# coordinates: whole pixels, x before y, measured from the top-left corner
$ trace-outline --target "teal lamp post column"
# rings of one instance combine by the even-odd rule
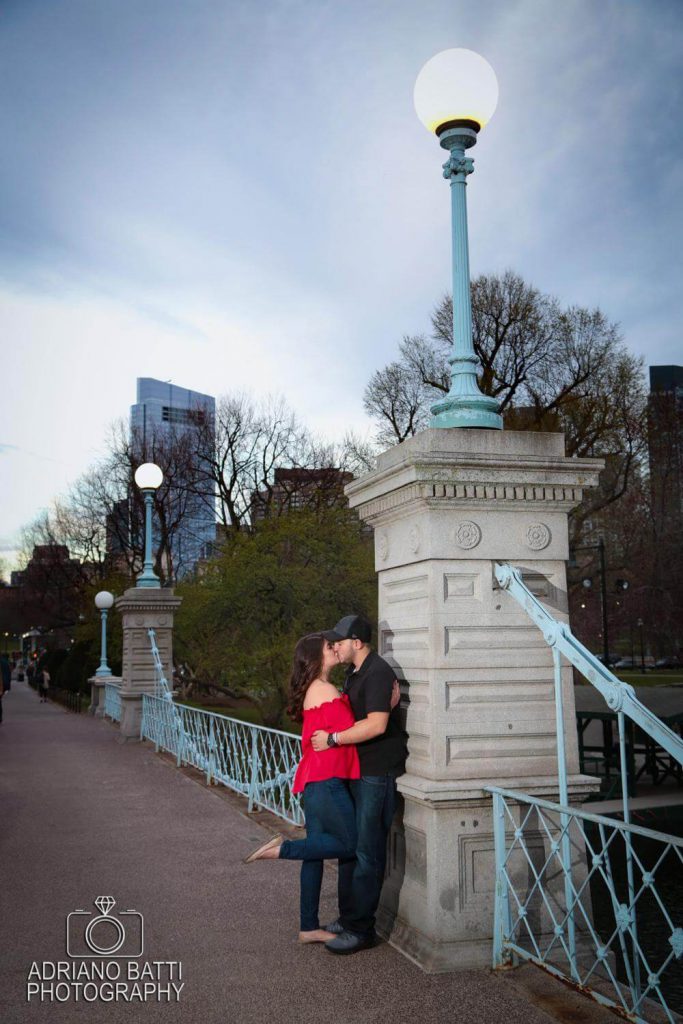
[[[163,481],[163,475],[161,470],[155,463],[144,463],[135,471],[135,482],[142,492],[145,502],[145,553],[143,571],[138,577],[136,584],[136,588],[159,588],[161,584],[159,578],[154,571],[152,555],[152,514],[154,494]]]
[[[100,665],[96,671],[96,677],[109,676],[113,675],[107,663],[107,620],[108,610],[113,606],[114,598],[110,592],[106,591],[100,591],[95,598],[95,605],[100,610],[101,616],[101,658]]]
[[[452,380],[449,393],[432,406],[430,426],[439,428],[462,427],[502,429],[503,424],[496,399],[481,392],[477,382],[478,360],[473,347],[466,198],[466,178],[474,170],[474,161],[466,156],[466,150],[475,145],[478,133],[491,117],[497,104],[498,88],[495,72],[484,58],[470,50],[457,48],[442,51],[428,61],[418,75],[414,93],[415,108],[422,123],[439,138],[440,145],[451,154],[443,166],[443,176],[450,182],[452,222],[453,331]]]

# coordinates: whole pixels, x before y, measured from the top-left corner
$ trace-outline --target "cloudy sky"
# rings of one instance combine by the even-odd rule
[[[411,94],[422,64],[440,49],[461,45],[481,52],[497,70],[500,104],[473,153],[477,167],[468,184],[472,273],[514,270],[564,302],[601,306],[647,363],[682,363],[683,5],[680,0],[250,0],[0,0],[0,320],[3,384],[0,406],[0,556],[11,557],[18,530],[98,456],[110,421],[128,414],[138,376],[152,376],[215,395],[234,390],[282,394],[312,428],[329,438],[371,426],[362,411],[362,391],[371,372],[392,358],[402,334],[427,330],[431,307],[450,286],[449,193],[441,174],[442,150],[415,117]]]

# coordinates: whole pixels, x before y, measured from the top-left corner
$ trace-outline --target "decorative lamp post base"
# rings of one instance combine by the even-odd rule
[[[502,430],[503,426],[502,416],[497,412],[498,403],[482,395],[478,398],[474,396],[468,400],[446,398],[431,407],[432,417],[429,424],[430,428],[473,428]]]
[[[108,677],[112,676],[111,668],[107,667],[99,666],[95,673],[95,677],[101,678],[102,677]]]
[[[456,355],[450,362],[453,368],[451,389],[448,394],[430,407],[432,418],[429,425],[433,428],[474,428],[503,429],[503,419],[499,411],[499,403],[494,397],[483,394],[479,389],[476,376],[477,357],[473,354]]]
[[[150,575],[144,571],[137,579],[136,584],[136,588],[160,588],[161,584],[160,579],[154,574]]]

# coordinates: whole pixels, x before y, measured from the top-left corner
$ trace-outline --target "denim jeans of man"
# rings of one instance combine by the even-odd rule
[[[303,799],[307,837],[302,840],[285,840],[280,847],[280,859],[302,860],[300,880],[300,931],[313,931],[319,928],[319,901],[323,875],[323,859],[339,859],[339,867],[354,863],[357,837],[355,808],[346,779],[332,778],[323,781],[309,782],[305,787]]]
[[[387,840],[396,807],[396,780],[392,775],[367,776],[351,781],[350,786],[355,806],[358,838],[355,861],[339,862],[339,892],[340,922],[345,929],[359,935],[366,935],[374,929],[376,912],[380,897],[385,873]]]

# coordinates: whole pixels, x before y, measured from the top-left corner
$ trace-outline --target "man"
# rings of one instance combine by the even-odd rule
[[[2,698],[6,692],[9,692],[11,684],[11,669],[9,661],[6,655],[4,653],[0,658],[0,724],[2,721]]]
[[[393,710],[392,696],[396,682],[395,671],[370,647],[371,626],[362,616],[348,615],[341,619],[333,629],[322,634],[334,644],[338,660],[348,666],[344,690],[348,696],[356,721],[355,725],[345,731],[331,734],[319,729],[312,737],[313,749],[322,750],[329,746],[356,744],[360,762],[361,779],[349,781],[356,811],[358,835],[356,859],[339,863],[339,893],[340,919],[325,928],[337,936],[325,944],[328,951],[338,954],[351,954],[373,945],[375,941],[375,917],[384,878],[387,840],[396,805],[396,778],[404,772],[407,753],[406,737]]]

